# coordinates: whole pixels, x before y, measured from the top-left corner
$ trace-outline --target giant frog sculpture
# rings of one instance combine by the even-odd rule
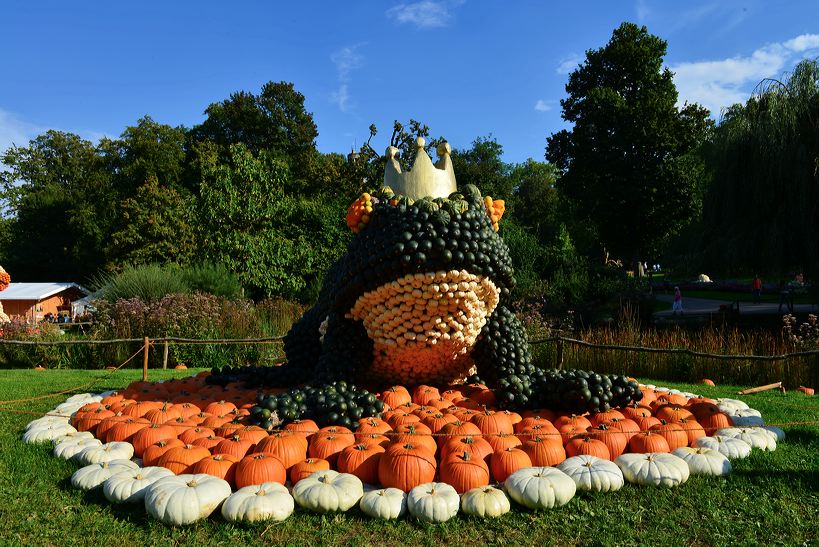
[[[356,233],[343,256],[328,271],[317,302],[292,328],[285,338],[286,363],[283,368],[293,382],[327,382],[342,380],[368,385],[417,384],[446,384],[476,374],[492,387],[498,387],[502,402],[524,402],[530,393],[529,376],[534,372],[523,327],[506,305],[515,282],[508,248],[496,231],[504,203],[483,197],[472,184],[457,190],[447,144],[438,147],[439,161],[435,167],[425,152],[423,139],[419,139],[417,156],[411,172],[402,174],[395,148],[388,148],[384,188],[361,196],[348,210],[347,224]]]

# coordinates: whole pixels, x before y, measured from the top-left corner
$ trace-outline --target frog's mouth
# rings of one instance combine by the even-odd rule
[[[409,274],[364,293],[356,301],[346,317],[361,321],[374,344],[374,356],[372,367],[373,380],[414,384],[450,382],[462,379],[470,373],[473,366],[469,353],[488,318],[493,312],[499,301],[500,291],[489,278],[462,270],[452,270]]]

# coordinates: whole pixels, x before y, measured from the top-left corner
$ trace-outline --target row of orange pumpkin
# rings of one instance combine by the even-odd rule
[[[332,468],[357,475],[363,482],[407,490],[437,477],[462,491],[503,479],[522,467],[557,465],[568,456],[587,454],[613,460],[624,452],[670,452],[732,422],[710,399],[696,399],[644,389],[643,404],[586,416],[561,415],[546,409],[521,413],[472,408],[479,399],[489,402],[483,385],[442,391],[423,385],[413,391],[396,386],[378,395],[392,408],[380,418],[362,418],[355,431],[342,427],[319,428],[312,420],[293,421],[273,433],[245,423],[251,402],[209,401],[203,398],[201,407],[191,402],[175,403],[147,399],[143,391],[171,393],[166,386],[142,385],[82,407],[71,420],[79,431],[92,431],[101,441],[129,441],[145,465],[161,465],[178,473],[207,473],[227,479],[235,488],[269,481],[294,483],[316,470]],[[195,384],[191,381],[176,393],[187,391]]]

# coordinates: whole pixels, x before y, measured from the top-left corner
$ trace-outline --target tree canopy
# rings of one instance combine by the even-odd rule
[[[755,94],[743,105],[739,104],[727,109],[714,133],[708,156],[713,176],[706,194],[703,212],[703,245],[706,266],[720,272],[744,271],[748,274],[757,271],[784,274],[795,271],[819,273],[819,120],[819,61],[807,60],[800,63],[783,81],[769,80],[762,83]]]
[[[677,93],[670,70],[662,66],[667,42],[632,23],[623,23],[604,47],[587,51],[584,63],[570,74],[566,89],[569,96],[561,101],[563,119],[572,124],[572,128],[548,136],[546,158],[561,171],[557,186],[573,203],[576,212],[593,227],[606,250],[619,257],[637,262],[656,253],[661,245],[698,211],[695,188],[703,173],[702,163],[696,154],[697,148],[706,136],[709,126],[708,111],[695,104],[677,107]]]

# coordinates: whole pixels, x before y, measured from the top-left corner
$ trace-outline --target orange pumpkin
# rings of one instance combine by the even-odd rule
[[[173,439],[161,440],[154,444],[144,450],[142,457],[144,467],[155,466],[162,455],[170,449],[182,446],[185,444],[180,440],[176,438],[171,438]]]
[[[302,419],[298,420],[294,420],[285,425],[283,429],[287,431],[293,431],[294,433],[303,437],[309,442],[314,434],[319,431],[319,428],[315,421],[308,419]]]
[[[282,462],[276,456],[266,453],[257,453],[246,456],[236,464],[235,473],[235,482],[237,488],[242,488],[246,486],[261,484],[267,482],[276,482],[283,484],[287,481],[287,476],[285,468]]]
[[[482,458],[476,457],[468,451],[460,453],[453,453],[447,458],[442,460],[440,468],[440,480],[450,485],[460,494],[477,487],[488,485],[490,476],[489,469],[487,465]]]
[[[238,459],[242,458],[252,449],[254,445],[251,441],[243,439],[237,435],[232,435],[232,436],[221,441],[211,449],[211,453],[216,454],[227,454],[233,456]]]
[[[414,487],[434,480],[437,467],[435,457],[427,449],[408,444],[394,444],[388,447],[381,457],[379,463],[378,477],[380,484],[384,487],[393,487],[408,492]]]
[[[607,446],[601,440],[596,439],[589,435],[579,435],[568,442],[565,447],[566,455],[570,457],[581,455],[589,455],[608,460],[612,459]]]
[[[497,482],[501,482],[505,481],[507,477],[518,470],[527,467],[533,466],[531,459],[528,454],[519,448],[507,448],[501,451],[495,452],[490,456],[489,466],[493,479]]]
[[[679,424],[662,420],[660,424],[652,426],[650,430],[655,432],[665,438],[671,451],[675,450],[677,448],[688,446],[689,443],[688,436]]]
[[[134,448],[134,455],[141,458],[147,448],[162,440],[167,440],[178,437],[174,427],[154,423],[136,432],[132,437],[130,441]]]
[[[380,458],[385,451],[384,447],[378,444],[356,444],[347,447],[339,454],[337,462],[338,471],[344,473],[350,473],[356,476],[365,484],[378,484],[378,473]]]
[[[235,470],[238,460],[235,456],[229,454],[221,453],[209,456],[202,459],[195,463],[191,468],[191,473],[205,473],[223,479],[232,485],[235,481]]]
[[[526,440],[522,445],[521,449],[528,454],[534,466],[542,466],[547,467],[557,465],[566,459],[566,453],[562,443],[556,440],[550,440],[539,437],[535,437]]]
[[[671,451],[667,441],[664,437],[655,431],[643,431],[631,437],[628,443],[629,451],[636,453],[662,452],[667,453]]]
[[[345,448],[354,444],[355,440],[353,435],[341,434],[326,432],[319,432],[314,435],[309,445],[308,452],[309,457],[324,459],[330,462],[331,466],[335,466],[339,453]]]
[[[308,446],[308,440],[300,434],[294,433],[290,431],[282,431],[271,435],[261,440],[256,446],[254,451],[258,453],[267,453],[272,454],[279,458],[287,470],[300,461],[304,460],[307,454]]]
[[[308,458],[293,465],[290,469],[290,480],[293,485],[317,471],[330,470],[330,463],[326,460],[318,458]]]
[[[190,469],[194,464],[202,459],[211,456],[209,450],[201,446],[188,444],[167,450],[157,461],[158,466],[166,467],[178,475],[180,474],[191,473]]]

